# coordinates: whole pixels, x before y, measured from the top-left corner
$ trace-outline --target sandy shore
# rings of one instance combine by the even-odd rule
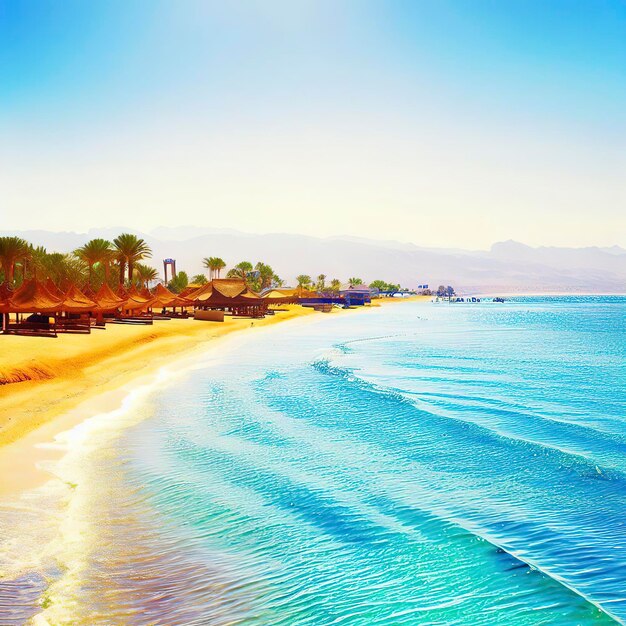
[[[223,323],[202,322],[191,319],[157,321],[151,326],[109,324],[105,330],[93,330],[90,335],[61,335],[56,339],[31,337],[1,336],[0,367],[0,445],[11,443],[96,394],[101,394],[117,386],[126,385],[132,380],[158,368],[213,340],[244,329],[267,326],[291,319],[314,314],[313,310],[297,306],[285,306],[286,310],[259,320],[227,317]]]
[[[39,469],[42,461],[59,457],[58,451],[48,445],[56,436],[95,414],[111,411],[119,407],[129,393],[152,381],[161,369],[170,366],[176,369],[182,360],[206,351],[223,339],[245,331],[255,330],[290,320],[316,316],[312,309],[289,305],[275,315],[257,320],[227,317],[223,323],[178,319],[157,321],[151,326],[110,324],[103,330],[93,330],[90,335],[60,335],[57,339],[13,336],[0,336],[2,348],[0,352],[0,404],[0,494],[19,492],[43,482],[49,476]]]
[[[192,319],[156,321],[153,326],[107,325],[106,330],[95,330],[89,335],[62,335],[56,339],[0,335],[0,493],[20,491],[45,477],[35,468],[37,462],[55,453],[41,449],[40,444],[52,441],[56,435],[94,414],[113,409],[136,386],[163,368],[197,352],[205,351],[218,340],[238,332],[266,327],[289,320],[306,318],[319,319],[327,315],[296,305],[291,305],[275,315],[258,320],[226,318],[224,323],[201,322]],[[330,315],[353,315],[368,311],[369,306],[354,310],[335,310]],[[378,300],[374,306],[398,304],[406,300]]]

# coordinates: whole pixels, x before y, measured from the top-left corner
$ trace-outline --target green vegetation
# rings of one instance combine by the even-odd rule
[[[141,263],[137,263],[135,267],[134,277],[137,282],[146,288],[149,287],[149,283],[158,280],[159,276],[157,270],[149,266],[145,265]]]
[[[219,257],[205,257],[203,260],[203,264],[205,268],[209,269],[209,279],[218,278],[220,277],[221,270],[227,266],[224,260]]]
[[[31,246],[24,239],[17,237],[0,237],[0,266],[3,271],[5,281],[11,286],[14,284],[15,276],[15,271],[16,265],[24,263],[31,255]]]
[[[249,272],[253,271],[253,266],[250,262],[246,261],[241,261],[230,270],[228,271],[227,276],[229,278],[238,278],[246,280]]]
[[[103,266],[105,277],[108,281],[110,274],[110,266],[116,254],[110,241],[99,238],[91,240],[81,247],[76,250],[74,254],[88,266],[89,277],[88,278],[88,286],[93,287],[93,282],[94,266]]]
[[[396,284],[388,283],[382,280],[376,280],[370,283],[369,287],[373,289],[377,289],[382,292],[395,292],[400,290],[400,285]]]
[[[208,283],[209,282],[204,274],[196,274],[198,275],[194,275],[191,279],[191,284],[204,285]]]
[[[32,278],[51,281],[59,288],[65,289],[71,284],[76,284],[79,288],[96,291],[106,282],[114,290],[119,286],[135,285],[148,288],[160,278],[158,271],[143,261],[152,257],[152,251],[144,240],[131,233],[122,233],[112,241],[100,238],[91,239],[72,253],[68,254],[49,252],[41,246],[37,247],[18,237],[0,237],[0,284],[7,284],[12,288],[18,288],[23,281]],[[261,260],[254,265],[248,261],[241,261],[228,270],[227,277],[243,279],[253,291],[258,292],[283,286],[284,282],[275,272],[271,265]],[[196,274],[190,279],[186,272],[180,270],[167,286],[177,294],[190,284],[203,285],[214,278],[218,278],[227,265],[222,258],[214,256],[203,258],[203,266],[208,270],[209,279],[203,274]],[[339,293],[342,282],[337,278],[329,280],[326,274],[320,273],[314,280],[309,274],[301,274],[296,277],[297,286],[302,289],[326,293]],[[368,286],[383,291],[396,291],[400,289],[399,285],[376,279]],[[347,282],[353,286],[363,285],[364,281],[357,277],[350,277]],[[447,296],[453,289],[442,285],[437,292]]]
[[[128,267],[128,283],[132,282],[134,265],[145,258],[150,258],[152,254],[151,250],[144,240],[139,238],[133,234],[126,233],[120,235],[113,240],[116,256],[119,263],[119,281],[121,286],[124,282],[124,276],[126,267]]]
[[[179,271],[175,277],[171,279],[167,286],[171,291],[175,293],[179,293],[188,286],[189,282],[188,276],[185,271]]]
[[[296,279],[298,286],[299,287],[303,289],[308,289],[310,288],[312,284],[312,280],[310,276],[309,275],[301,274],[296,277]]]
[[[334,293],[338,293],[340,291],[341,287],[341,282],[339,279],[335,278],[331,280],[330,287],[330,291]]]

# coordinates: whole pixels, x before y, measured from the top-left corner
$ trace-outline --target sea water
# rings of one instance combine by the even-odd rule
[[[502,304],[395,303],[366,311],[344,312],[246,333],[151,397],[140,420],[132,409],[127,428],[97,439],[78,465],[63,471],[77,476],[67,514],[70,519],[57,542],[66,545],[55,557],[60,568],[50,578],[40,624],[348,625],[352,626],[430,624],[600,624],[626,620],[626,298],[614,297],[517,298]]]

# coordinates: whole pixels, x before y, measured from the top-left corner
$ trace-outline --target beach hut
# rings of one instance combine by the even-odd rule
[[[206,285],[199,286],[195,285],[192,285],[185,288],[179,293],[177,295],[182,298],[190,300],[193,300],[193,295],[200,292]]]
[[[144,294],[140,293],[134,285],[126,292],[125,289],[126,298],[121,308],[121,312],[114,321],[120,323],[128,323],[153,324],[152,306],[156,300],[152,294],[148,293]],[[122,294],[122,287],[118,293]]]
[[[170,291],[163,284],[158,284],[155,288],[153,294],[154,300],[153,309],[161,308],[163,316],[170,317],[189,317],[185,309],[193,306],[193,302]],[[180,308],[180,312],[175,311]],[[167,309],[173,309],[168,312]]]
[[[96,292],[92,298],[96,305],[96,311],[102,314],[113,313],[117,311],[123,307],[127,299],[126,297],[122,297],[118,295],[110,288],[108,284],[104,283],[97,292]]]
[[[63,305],[63,299],[50,293],[43,282],[36,279],[26,281],[9,297],[4,305],[6,313],[15,315],[14,323],[9,319],[5,321],[3,332],[9,334],[15,334],[57,337],[57,316]]]
[[[361,306],[371,303],[371,289],[365,285],[350,285],[340,290],[340,294],[344,299],[348,306]]]
[[[94,300],[85,295],[76,285],[71,285],[67,292],[62,297],[61,314],[57,319],[57,332],[82,333],[90,333],[91,329],[91,313],[96,311],[97,306]]]
[[[65,294],[58,288],[52,279],[49,277],[44,281],[44,285],[50,294],[56,297],[63,299]]]
[[[312,308],[317,311],[326,312],[332,311],[334,305],[339,304],[344,304],[343,300],[338,294],[331,292],[319,292],[298,287],[296,291],[299,296],[298,301],[302,306]]]
[[[92,299],[96,305],[94,311],[96,318],[96,326],[102,327],[105,323],[105,316],[110,316],[117,315],[122,308],[126,301],[126,298],[120,297],[110,288],[108,284],[103,283],[99,290],[93,295]]]
[[[250,290],[244,279],[214,279],[189,297],[197,308],[206,309],[218,309],[230,311],[233,316],[261,317],[265,314],[267,307],[265,299]]]
[[[274,289],[269,289],[262,293],[262,295],[268,304],[274,305],[298,303],[299,299],[298,290],[289,288],[278,288]]]

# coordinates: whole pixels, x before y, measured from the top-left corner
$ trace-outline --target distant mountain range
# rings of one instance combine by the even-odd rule
[[[531,247],[515,241],[498,242],[488,251],[428,248],[394,241],[380,241],[344,236],[325,238],[288,234],[250,234],[237,231],[184,226],[175,228],[161,227],[147,234],[125,228],[92,229],[86,233],[38,231],[5,231],[0,234],[18,235],[37,245],[42,245],[52,251],[72,251],[90,238],[101,237],[112,239],[121,232],[134,232],[145,239],[154,252],[152,264],[162,272],[162,258],[176,258],[178,270],[186,270],[190,275],[202,272],[202,257],[221,256],[230,266],[242,260],[267,262],[290,284],[300,272],[316,276],[321,273],[344,280],[351,276],[358,276],[369,282],[377,278],[412,288],[425,283],[435,287],[440,284],[453,285],[462,293],[559,292],[584,293],[626,293],[626,250],[617,246],[608,248],[592,247],[583,248]]]

